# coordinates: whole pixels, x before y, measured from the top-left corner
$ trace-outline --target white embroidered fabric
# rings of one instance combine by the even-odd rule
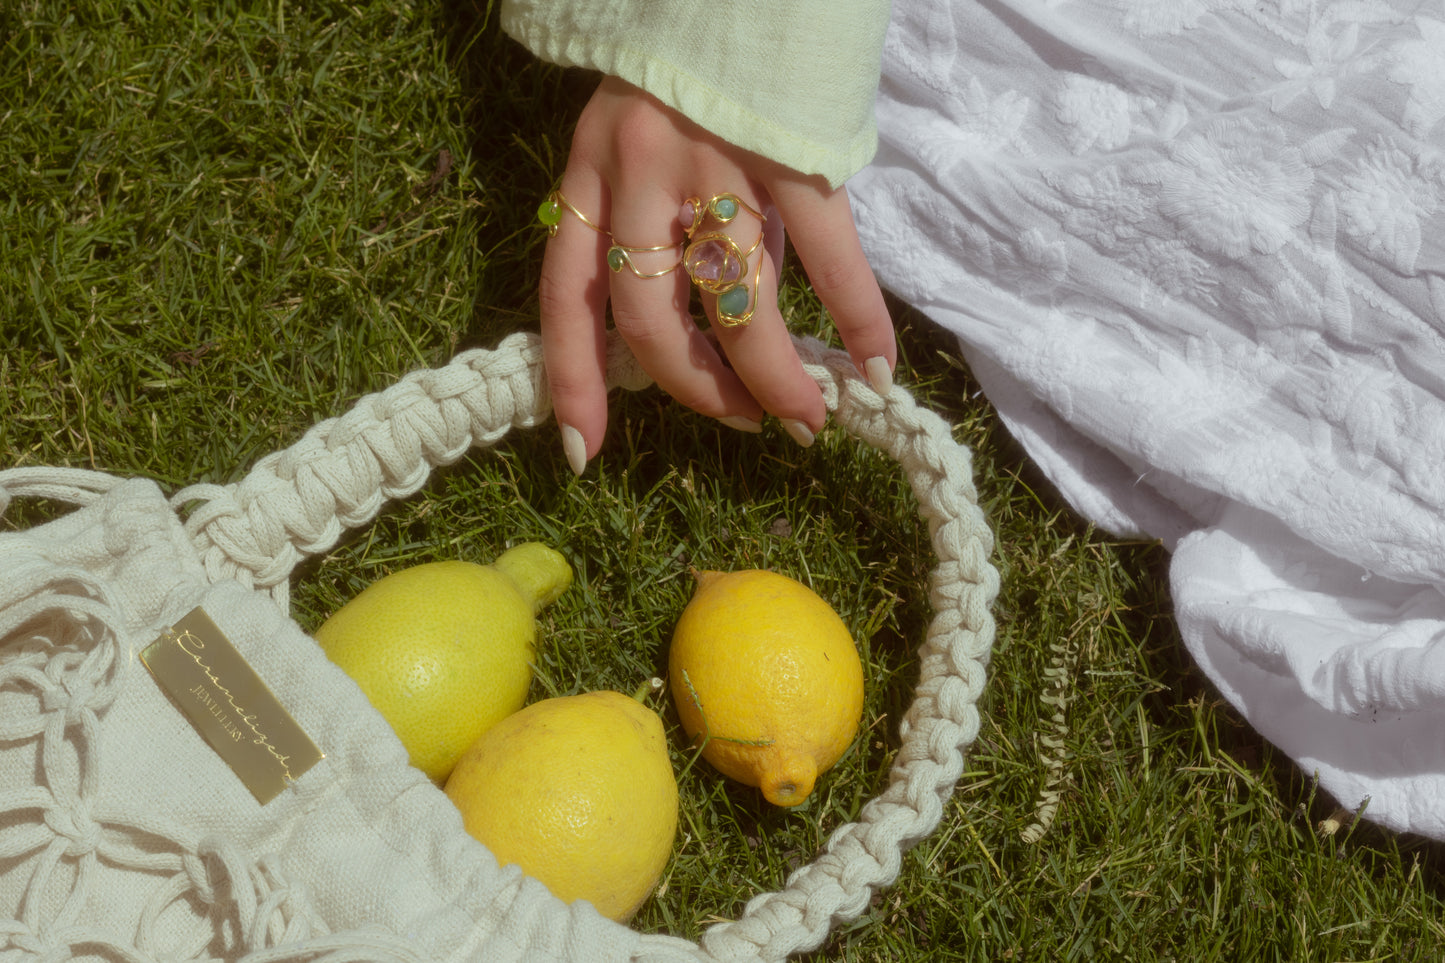
[[[1013,432],[1079,511],[1112,532],[1155,535],[1171,550],[1171,582],[1181,631],[1193,657],[1228,699],[1342,803],[1391,828],[1445,837],[1445,354],[1445,2],[1393,0],[895,0],[878,109],[882,146],[874,164],[849,183],[866,249],[883,283],[959,337],[963,353]]]

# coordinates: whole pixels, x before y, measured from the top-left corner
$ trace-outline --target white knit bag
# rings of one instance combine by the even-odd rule
[[[61,499],[84,506],[49,523],[0,535],[0,959],[339,961],[360,960],[775,961],[819,946],[834,925],[862,915],[875,891],[896,879],[904,852],[936,827],[963,768],[963,751],[977,736],[998,579],[990,562],[992,535],[977,505],[968,456],[943,422],[898,387],[881,397],[859,378],[849,357],[805,338],[796,344],[837,425],[897,460],[912,485],[937,558],[930,585],[933,620],[920,650],[921,674],[885,790],[833,833],[820,857],[791,874],[782,890],[753,897],[738,920],[712,925],[698,943],[635,931],[604,919],[584,902],[566,905],[466,835],[455,807],[407,760],[405,751],[358,690],[286,615],[288,577],[300,559],[333,547],[344,529],[369,523],[387,500],[414,494],[433,468],[551,416],[537,337],[518,333],[491,350],[468,351],[441,368],[419,371],[313,428],[294,446],[261,459],[237,485],[193,485],[167,500],[152,482],[68,469],[16,469],[0,472],[0,513],[16,496]],[[327,755],[263,807],[189,725],[137,660],[139,650],[199,604]],[[616,338],[609,343],[609,386],[637,390],[648,380]]]

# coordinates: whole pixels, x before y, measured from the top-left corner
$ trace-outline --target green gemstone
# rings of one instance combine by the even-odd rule
[[[746,286],[739,284],[718,295],[717,306],[720,315],[733,318],[739,318],[746,314],[750,299],[749,292]]]
[[[537,211],[537,219],[544,226],[550,228],[555,227],[560,221],[562,217],[562,206],[554,200],[548,199],[541,204]]]
[[[720,220],[726,222],[734,218],[738,212],[738,204],[736,200],[730,197],[724,196],[715,200],[712,206],[713,213]]]
[[[606,257],[607,263],[610,269],[615,273],[621,272],[627,262],[625,253],[619,248],[614,246],[608,250]]]

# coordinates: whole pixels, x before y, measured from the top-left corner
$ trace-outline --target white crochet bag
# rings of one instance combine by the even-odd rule
[[[937,826],[980,724],[977,709],[994,630],[990,606],[997,589],[990,532],[977,505],[969,459],[942,421],[898,387],[882,398],[857,376],[848,356],[806,339],[797,344],[838,425],[897,460],[911,482],[937,558],[929,589],[934,616],[921,650],[921,673],[886,789],[832,835],[820,857],[792,874],[781,891],[755,896],[738,920],[714,925],[697,942],[640,933],[602,918],[585,903],[565,905],[468,837],[448,799],[421,774],[365,698],[286,614],[287,580],[299,559],[332,547],[344,529],[369,523],[386,500],[414,494],[434,467],[550,416],[537,338],[522,333],[364,397],[344,416],[317,424],[294,446],[264,458],[237,485],[189,487],[167,500],[152,482],[68,469],[14,469],[0,473],[0,513],[14,497],[61,498],[84,506],[54,521],[0,536],[0,958],[127,960],[545,960],[592,961],[775,960],[818,947],[834,925],[864,913],[874,892],[895,880],[903,853]],[[162,631],[199,604],[325,753],[325,758],[262,807],[160,691],[136,655]],[[616,339],[610,345],[609,384],[636,390],[648,380]]]

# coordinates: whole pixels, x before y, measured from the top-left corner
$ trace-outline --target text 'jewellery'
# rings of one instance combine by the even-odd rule
[[[682,265],[699,290],[716,296],[717,322],[728,327],[745,325],[751,321],[756,303],[755,294],[761,274],[762,258],[753,266],[751,287],[747,282],[749,260],[762,244],[764,215],[731,193],[720,193],[704,203],[697,197],[690,198],[683,204],[681,214],[688,240],[683,252]],[[759,221],[759,230],[756,239],[745,251],[725,229],[744,210]]]

